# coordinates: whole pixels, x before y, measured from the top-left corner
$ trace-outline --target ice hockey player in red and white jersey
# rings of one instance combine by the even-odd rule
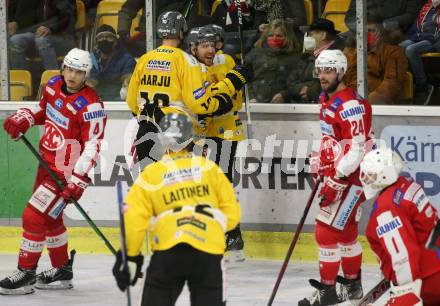
[[[426,247],[438,219],[437,211],[430,203],[422,187],[410,178],[401,175],[403,164],[402,159],[389,148],[380,148],[367,153],[361,164],[361,172],[360,176],[366,198],[375,198],[366,233],[370,245],[380,261],[380,267],[385,278],[393,283],[386,306],[436,306],[440,305],[440,295],[439,291],[440,277],[440,253]]]
[[[372,118],[371,105],[352,89],[347,87],[342,80],[347,67],[347,60],[344,54],[339,50],[324,50],[317,58],[315,64],[315,74],[319,78],[322,90],[319,103],[320,111],[320,126],[322,135],[319,153],[311,161],[312,171],[324,182],[318,195],[320,208],[320,212],[316,218],[315,237],[319,248],[319,266],[321,281],[310,279],[310,284],[317,289],[313,296],[299,301],[298,306],[319,305],[332,305],[344,300],[356,300],[363,296],[361,277],[362,248],[357,239],[358,233],[357,225],[360,215],[359,206],[365,199],[359,179],[359,165],[371,141]],[[336,282],[337,278],[342,282],[340,295],[336,289]],[[344,277],[338,277],[338,272],[341,265]]]
[[[16,140],[34,125],[44,125],[44,131],[39,144],[39,150],[43,159],[56,174],[65,187],[62,191],[43,167],[39,166],[32,194],[22,214],[23,234],[19,254],[17,271],[0,281],[0,294],[26,294],[34,292],[34,286],[39,289],[72,288],[72,267],[74,251],[68,258],[67,233],[63,221],[63,211],[70,198],[78,200],[90,182],[89,172],[96,163],[104,133],[107,118],[101,101],[95,90],[84,83],[90,72],[92,64],[89,52],[76,48],[69,51],[63,62],[61,75],[51,78],[45,87],[39,104],[34,108],[22,108],[5,119],[4,128],[11,138]],[[47,248],[53,268],[36,275],[36,269],[45,244]]]

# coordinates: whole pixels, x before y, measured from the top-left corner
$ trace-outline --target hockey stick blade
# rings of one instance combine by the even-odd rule
[[[126,240],[125,229],[124,217],[123,213],[124,209],[123,195],[122,186],[122,182],[118,180],[116,183],[117,194],[118,202],[118,208],[119,222],[120,230],[121,248],[123,267],[124,271],[129,271],[128,265],[127,254]],[[131,306],[131,301],[130,286],[127,286],[126,290],[127,300],[127,306]]]
[[[357,306],[366,306],[377,301],[390,287],[390,282],[384,279],[382,279],[379,283],[368,292],[357,304]]]

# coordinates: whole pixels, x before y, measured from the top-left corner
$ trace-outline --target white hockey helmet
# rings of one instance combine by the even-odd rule
[[[64,58],[64,59],[62,66],[62,70],[65,66],[82,71],[86,72],[86,77],[88,77],[92,68],[92,62],[91,57],[89,52],[78,48],[72,48],[67,54]]]
[[[347,58],[341,50],[323,50],[315,60],[314,75],[316,77],[318,77],[320,71],[327,71],[330,69],[335,71],[338,74],[340,81],[347,70]]]
[[[360,179],[363,186],[365,195],[367,199],[371,199],[379,192],[386,187],[396,182],[403,168],[403,162],[399,155],[388,148],[379,148],[367,153],[360,165]]]

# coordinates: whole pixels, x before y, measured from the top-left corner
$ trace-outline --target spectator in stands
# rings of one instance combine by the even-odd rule
[[[45,70],[51,70],[58,69],[59,65],[57,61],[57,56],[63,55],[75,46],[76,2],[71,0],[42,0],[38,1],[20,0],[10,0],[8,7],[9,16],[8,21],[9,47],[10,65],[12,69],[26,69],[26,57],[35,48],[42,60],[43,64]]]
[[[385,34],[382,21],[377,15],[369,15],[367,23],[368,77],[368,101],[372,104],[398,104],[403,97],[403,91],[406,78],[406,73],[408,69],[408,62],[406,57],[402,48],[398,46],[389,44],[384,41]],[[347,85],[355,89],[357,88],[357,61],[356,48],[350,47],[345,47],[344,52],[348,60],[348,65],[347,72],[344,77],[344,80]]]
[[[92,54],[92,63],[93,65],[88,83],[95,88],[103,100],[121,100],[120,93],[121,89],[128,81],[136,65],[136,61],[134,59],[118,42],[115,30],[109,25],[104,24],[99,27],[96,32],[95,43],[95,49]]]
[[[435,43],[439,43],[440,39],[440,0],[428,0],[420,11],[417,19],[408,34],[408,39],[399,44],[404,49],[415,79],[415,98],[414,100],[416,104],[428,104],[435,87],[428,83],[428,79],[425,73],[422,60],[420,56],[425,52],[434,50]]]
[[[367,0],[367,13],[374,15],[383,20],[387,30],[395,28],[401,30],[404,34],[412,24],[421,6],[424,1],[422,0]],[[347,26],[352,32],[356,32],[356,0],[351,0],[350,6],[345,18],[345,22]]]
[[[287,89],[287,78],[291,71],[298,68],[302,64],[300,52],[300,45],[292,31],[285,21],[276,19],[269,24],[269,28],[261,38],[255,43],[255,48],[250,51],[245,59],[246,63],[252,65],[254,73],[254,81],[249,84],[249,94],[252,102],[267,103],[284,103],[291,102],[288,97],[283,95]]]
[[[314,67],[316,59],[323,50],[332,49],[338,49],[342,51],[344,48],[344,40],[339,36],[332,21],[323,18],[319,18],[314,20],[304,38],[303,48],[305,65],[303,70],[296,70],[291,73],[288,80],[288,94],[290,98],[298,102],[317,102],[319,95],[321,92],[321,86],[319,80],[313,76]]]

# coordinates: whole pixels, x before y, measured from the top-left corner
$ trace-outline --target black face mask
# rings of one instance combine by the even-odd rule
[[[100,51],[105,54],[110,54],[113,50],[113,46],[114,42],[108,41],[102,41],[97,43],[97,46]]]

